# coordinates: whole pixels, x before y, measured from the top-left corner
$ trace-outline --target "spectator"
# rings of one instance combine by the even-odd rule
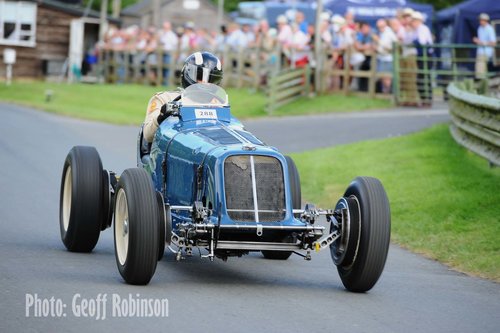
[[[365,22],[360,22],[360,29],[356,36],[356,40],[354,44],[354,48],[358,53],[363,55],[363,61],[358,64],[354,65],[355,69],[366,71],[370,70],[371,66],[371,58],[373,50],[373,42],[372,37],[371,28],[369,24]],[[368,78],[363,77],[358,79],[359,83],[358,87],[360,91],[368,91]],[[352,81],[355,82],[355,80]]]
[[[228,34],[227,28],[225,25],[221,25],[220,29],[220,33],[216,35],[215,40],[215,42],[216,50],[220,52],[224,51],[225,46],[227,42]]]
[[[163,79],[163,85],[167,85],[168,81],[169,69],[164,67],[169,65],[171,61],[173,52],[177,50],[179,39],[176,34],[172,30],[171,23],[167,21],[163,23],[163,28],[159,34],[159,42],[162,48],[163,52],[163,64],[164,68],[162,69]]]
[[[228,33],[228,37],[226,41],[227,45],[232,49],[235,51],[238,51],[248,46],[247,39],[247,37],[245,33],[241,30],[239,25],[235,23],[233,23],[229,25]]]
[[[354,30],[352,31],[356,31],[357,29],[353,12],[349,10],[349,11],[346,12],[344,16],[346,24],[348,28]]]
[[[417,52],[413,44],[415,37],[415,33],[411,24],[412,20],[412,15],[414,11],[410,8],[407,8],[402,11],[401,24],[404,29],[404,33],[402,37],[402,41],[403,45],[400,63],[400,85],[402,104],[408,106],[418,106],[417,83],[417,64],[416,60]]]
[[[184,27],[184,31],[180,40],[180,49],[183,51],[187,51],[187,53],[191,53],[192,50],[197,48],[197,36],[195,32],[195,26],[193,22],[187,22]],[[183,53],[180,58],[183,59],[187,57]]]
[[[477,32],[477,37],[473,37],[473,41],[478,47],[476,54],[476,61],[475,70],[477,78],[486,78],[488,72],[494,72],[493,60],[494,52],[494,47],[496,44],[496,34],[494,29],[489,23],[490,19],[489,14],[483,13],[479,15],[479,26]]]
[[[309,25],[307,21],[305,20],[305,16],[303,12],[299,11],[297,11],[295,15],[295,22],[299,27],[299,28],[304,34],[308,34],[308,29]]]
[[[295,67],[302,67],[306,66],[309,60],[309,49],[308,45],[309,41],[309,36],[305,33],[300,30],[299,25],[295,23],[291,25],[292,33],[290,41],[285,47],[288,52],[288,57],[291,64]]]
[[[277,18],[278,36],[277,38],[279,43],[282,45],[286,45],[290,42],[292,34],[292,30],[288,24],[287,18],[283,15],[279,15]]]
[[[255,35],[250,25],[246,24],[242,26],[242,31],[245,36],[245,47],[253,45],[255,42]]]
[[[395,34],[398,39],[399,42],[402,42],[404,38],[405,34],[405,28],[401,22],[400,19],[396,18],[392,18],[391,20],[390,18],[389,24],[391,29]]]
[[[377,71],[385,73],[392,73],[393,69],[393,58],[392,54],[393,48],[393,44],[397,42],[397,38],[391,28],[387,26],[387,22],[383,19],[379,19],[376,24],[380,35],[374,35],[372,36],[376,46],[377,56]],[[390,93],[391,85],[391,75],[387,75],[381,78],[382,86],[382,93]]]
[[[345,60],[344,56],[346,51],[353,45],[354,41],[354,31],[347,25],[345,20],[342,16],[338,15],[333,15],[331,20],[332,26],[332,30],[334,33],[332,43],[333,47],[332,54],[332,61],[334,69],[343,69],[345,65]],[[340,89],[343,84],[343,79],[339,76],[333,76],[331,82],[329,86],[333,89]]]
[[[267,20],[263,19],[256,25],[255,34],[255,40],[254,42],[255,46],[259,47],[267,51],[271,51],[274,46],[273,42],[269,43],[268,36],[269,38],[269,30],[270,28]]]
[[[332,36],[329,23],[328,20],[323,20],[320,22],[319,29],[319,33],[323,46],[327,48],[331,48],[332,44]]]
[[[198,29],[196,32],[196,39],[197,37],[196,44],[198,49],[203,50],[210,50],[214,49],[215,45],[215,41],[213,38],[206,29]]]
[[[145,50],[146,56],[146,63],[150,70],[148,76],[150,84],[155,84],[157,75],[157,71],[156,67],[158,63],[156,51],[159,45],[157,36],[153,27],[148,28],[148,38]]]
[[[423,14],[419,12],[414,12],[412,15],[412,26],[415,33],[413,43],[417,48],[417,54],[419,58],[417,61],[417,66],[419,71],[417,74],[417,86],[422,106],[429,107],[432,105],[432,91],[430,74],[430,70],[432,67],[432,63],[431,59],[433,55],[433,50],[430,46],[433,42],[432,36],[429,28],[423,23],[424,19]],[[425,61],[421,59],[425,54],[429,60]]]

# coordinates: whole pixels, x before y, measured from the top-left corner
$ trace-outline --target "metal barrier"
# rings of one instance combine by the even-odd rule
[[[266,112],[271,113],[276,109],[298,99],[299,98],[308,94],[310,89],[310,70],[308,66],[305,67],[283,71],[269,79],[268,96],[268,102],[266,106]]]
[[[472,81],[465,81],[458,83],[452,83],[448,86],[447,91],[450,97],[449,104],[449,108],[452,119],[452,123],[450,126],[450,131],[455,140],[464,147],[485,158],[493,165],[500,166],[500,99],[479,95]],[[484,94],[486,85],[483,83],[481,89]]]

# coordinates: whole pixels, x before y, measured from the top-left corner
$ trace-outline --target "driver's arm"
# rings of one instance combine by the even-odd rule
[[[148,142],[152,142],[155,134],[159,126],[158,119],[159,114],[160,116],[160,110],[163,105],[170,102],[174,99],[180,95],[176,92],[159,92],[152,96],[148,104],[146,112],[146,117],[144,122],[143,133],[144,137]]]

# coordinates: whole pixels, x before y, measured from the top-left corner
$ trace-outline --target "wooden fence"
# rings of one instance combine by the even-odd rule
[[[500,166],[500,99],[496,98],[479,95],[472,81],[465,81],[458,83],[453,83],[448,86],[447,90],[450,97],[449,106],[450,113],[452,117],[452,123],[450,126],[450,131],[455,140],[460,144],[477,154],[485,158],[493,165]],[[483,88],[487,85],[482,84]]]
[[[399,45],[393,46],[393,72],[377,72],[377,55],[373,53],[364,54],[365,60],[361,69],[351,63],[355,51],[351,48],[344,50],[333,50],[325,47],[316,60],[309,54],[311,82],[318,82],[311,88],[317,94],[340,93],[346,95],[360,95],[372,98],[390,98],[397,104],[419,105],[422,101],[431,103],[437,96],[447,98],[446,88],[448,83],[474,77],[476,74],[474,69],[476,45],[451,44],[447,45],[437,44],[424,47],[422,56],[412,55],[405,55],[405,48]],[[158,50],[147,55],[135,52],[119,51],[102,51],[100,58],[101,72],[107,82],[114,83],[118,82],[175,86],[179,85],[178,75],[186,56],[197,50],[178,50],[168,53]],[[272,50],[267,50],[257,47],[247,48],[236,51],[227,47],[220,51],[213,51],[222,59],[224,74],[223,87],[246,87],[256,90],[268,91],[271,82],[279,73],[288,73],[295,65],[287,60],[293,57],[294,50],[283,51],[279,46]],[[388,80],[391,87],[390,91],[381,92],[381,80]],[[497,46],[494,60],[500,67],[500,46]],[[314,80],[314,73],[319,73],[319,80]]]
[[[278,108],[309,94],[310,90],[310,71],[308,66],[305,67],[285,70],[274,76],[269,79],[269,85],[267,93],[268,95],[268,101],[266,107],[267,112],[272,114],[273,111]]]

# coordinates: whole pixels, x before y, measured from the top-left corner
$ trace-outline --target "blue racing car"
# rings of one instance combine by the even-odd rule
[[[240,121],[232,117],[226,92],[217,85],[203,83],[190,86],[183,91],[179,99],[167,105],[168,118],[162,122],[151,144],[144,140],[141,129],[138,139],[137,150],[137,168],[126,169],[120,176],[104,170],[98,153],[94,147],[77,146],[72,148],[64,163],[61,186],[60,205],[60,229],[62,241],[69,251],[90,252],[95,247],[101,231],[113,225],[116,262],[120,273],[126,282],[132,284],[148,284],[155,272],[157,261],[162,258],[166,247],[180,260],[192,255],[195,249],[206,259],[240,257],[251,252],[259,251],[268,259],[285,260],[293,253],[310,260],[313,252],[329,249],[344,286],[350,291],[363,292],[373,288],[384,268],[390,240],[390,211],[388,199],[382,184],[376,178],[360,177],[354,179],[333,209],[324,210],[307,203],[303,209],[299,175],[293,160],[267,145],[246,130]],[[326,216],[328,228],[315,223],[320,215]]]

